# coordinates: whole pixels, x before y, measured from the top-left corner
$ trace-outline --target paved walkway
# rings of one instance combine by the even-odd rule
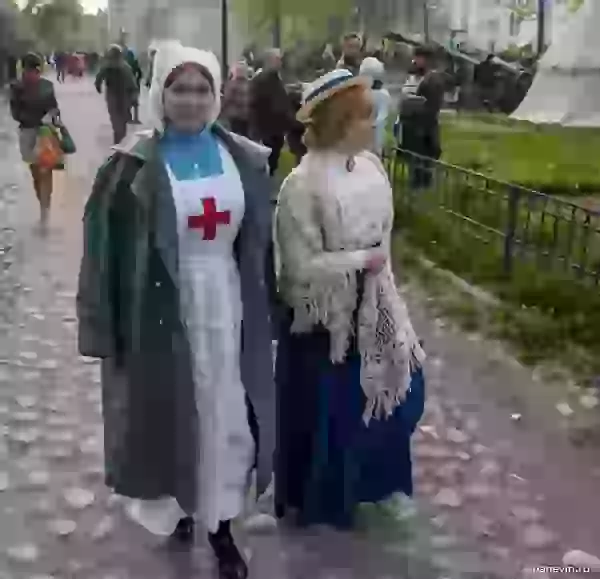
[[[2,155],[15,170],[14,183],[8,178],[16,225],[11,244],[14,257],[1,286],[3,340],[0,363],[0,578],[121,579],[213,578],[213,561],[202,539],[193,551],[183,552],[146,534],[124,518],[119,500],[103,487],[100,393],[97,363],[77,356],[74,300],[81,241],[81,214],[93,174],[110,147],[110,130],[102,100],[87,80],[56,87],[64,119],[73,133],[79,149],[64,174],[58,175],[50,231],[46,239],[35,234],[36,209],[33,194],[15,158],[17,146],[9,131],[0,141]],[[515,579],[525,566],[543,563],[559,565],[563,550],[569,546],[593,549],[584,539],[594,528],[582,522],[583,531],[568,546],[543,515],[549,506],[523,474],[523,456],[514,449],[514,436],[505,429],[499,437],[482,425],[498,408],[477,398],[476,382],[519,379],[526,386],[522,372],[498,357],[495,367],[487,366],[489,351],[476,349],[464,336],[453,336],[429,315],[409,291],[417,325],[426,340],[432,358],[427,368],[430,389],[426,417],[415,440],[419,502],[364,509],[364,532],[351,535],[317,529],[309,534],[283,528],[276,530],[255,518],[238,533],[250,560],[251,577],[263,579],[436,579],[465,577]],[[565,496],[551,499],[562,505],[576,491],[565,474]],[[472,401],[469,407],[453,401],[458,397]],[[5,198],[0,196],[0,212],[5,210]],[[510,426],[509,415],[497,422]],[[575,516],[583,511],[574,503]]]

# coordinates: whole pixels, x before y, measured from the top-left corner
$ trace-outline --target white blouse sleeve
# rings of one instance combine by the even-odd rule
[[[337,251],[326,251],[323,246],[323,236],[313,193],[303,186],[306,181],[292,172],[283,183],[279,196],[276,217],[276,237],[281,263],[288,274],[301,282],[309,282],[316,279],[345,275],[363,269],[373,250]]]

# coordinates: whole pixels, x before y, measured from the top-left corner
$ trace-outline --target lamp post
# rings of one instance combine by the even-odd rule
[[[228,0],[221,0],[221,43],[222,77],[223,83],[227,79],[229,70],[228,60],[229,58],[228,50],[229,44],[229,11]]]
[[[273,7],[273,47],[280,49],[282,48],[282,17],[280,0],[274,0]]]
[[[537,54],[540,58],[545,49],[545,34],[546,16],[545,9],[546,7],[545,0],[538,0],[537,5]]]
[[[431,39],[431,17],[430,10],[437,10],[437,4],[433,3],[428,0],[423,0],[423,34],[425,43],[428,44]]]

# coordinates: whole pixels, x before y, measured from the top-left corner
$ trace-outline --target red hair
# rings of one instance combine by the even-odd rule
[[[341,91],[315,106],[310,118],[305,124],[307,128],[304,138],[307,147],[317,149],[327,149],[332,148],[344,139],[350,126],[356,121],[370,118],[373,112],[373,106],[368,88],[360,85],[354,85]]]

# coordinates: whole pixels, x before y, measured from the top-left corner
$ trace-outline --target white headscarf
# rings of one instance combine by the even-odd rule
[[[148,52],[156,52],[168,46],[181,46],[181,42],[176,39],[159,39],[157,40],[152,40],[148,48]]]
[[[207,69],[213,80],[215,102],[209,118],[209,124],[215,123],[220,113],[221,87],[222,81],[220,64],[216,56],[211,52],[174,44],[159,48],[155,58],[153,76],[148,98],[148,119],[152,128],[162,133],[164,129],[164,113],[163,98],[164,86],[169,76],[174,69],[186,63],[196,63]]]
[[[366,57],[361,64],[359,73],[360,75],[370,77],[374,81],[379,81],[383,80],[385,73],[385,65],[375,57]]]

